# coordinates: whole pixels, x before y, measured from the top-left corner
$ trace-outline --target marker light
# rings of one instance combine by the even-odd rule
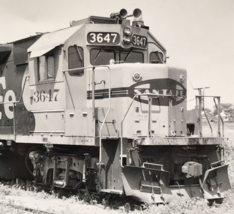
[[[124,36],[123,41],[125,44],[129,44],[131,41],[129,37],[125,37]]]
[[[123,31],[124,33],[124,35],[129,36],[131,36],[132,33],[130,28],[126,27],[125,27]]]

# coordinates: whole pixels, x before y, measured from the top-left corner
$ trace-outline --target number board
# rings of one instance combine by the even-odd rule
[[[145,48],[147,45],[147,37],[139,35],[134,34],[132,37],[132,42],[133,46],[141,47]]]
[[[89,44],[118,44],[120,41],[120,37],[118,33],[110,32],[89,32],[87,35],[87,40]]]

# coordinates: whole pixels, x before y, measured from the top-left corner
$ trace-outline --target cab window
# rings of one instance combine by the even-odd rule
[[[105,49],[91,49],[90,54],[91,59],[90,57],[91,63],[93,65],[108,65],[110,64],[110,60],[112,59],[116,60],[115,56],[115,52],[113,50]]]
[[[122,51],[124,52],[120,52],[120,61],[124,63],[135,63],[139,62],[140,63],[144,63],[144,57],[143,53],[139,52],[129,51]]]
[[[68,69],[77,69],[79,70],[75,70],[69,71],[69,74],[72,76],[82,76],[84,73],[84,69],[79,69],[85,67],[84,66],[84,55],[83,50],[82,48],[75,45],[74,46],[70,46],[68,49]]]
[[[156,51],[155,52],[151,52],[150,55],[150,63],[163,64],[163,53]]]

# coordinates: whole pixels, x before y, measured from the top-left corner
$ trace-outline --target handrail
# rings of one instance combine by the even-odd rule
[[[93,119],[95,119],[95,69],[93,66],[92,71],[92,108],[93,112],[92,110],[93,115],[92,113]]]
[[[148,113],[148,138],[152,137],[151,136],[151,113],[152,101],[152,97],[148,96],[148,108],[149,106]]]
[[[109,72],[109,82],[110,80],[109,87],[109,106],[106,114],[103,120],[99,130],[99,163],[96,164],[99,165],[103,165],[102,160],[102,148],[101,150],[102,144],[102,129],[107,118],[109,114],[111,107],[111,71],[110,66],[106,65],[100,65],[96,66],[89,66],[80,68],[70,69],[63,70],[64,76],[66,72],[72,71],[83,70],[91,68],[93,69],[92,78],[92,103],[93,115],[93,119],[95,119],[95,84],[95,68],[99,68],[101,67],[108,68]],[[72,99],[71,92],[70,94],[70,95]],[[75,108],[75,104],[73,107]]]
[[[201,112],[203,111],[205,115],[207,121],[209,125],[211,131],[211,135],[213,134],[213,130],[209,120],[204,109],[205,107],[205,101],[204,97],[206,96],[202,95],[197,96],[195,97],[199,99],[199,119],[201,122],[199,122],[200,136],[202,136],[202,122]],[[203,106],[201,106],[202,104],[202,97],[203,99]],[[210,97],[211,96],[207,96],[205,97]]]
[[[209,120],[205,111],[203,110],[207,121],[211,130],[211,135],[213,135],[213,130]]]
[[[123,167],[122,163],[123,153],[123,123],[132,105],[135,100],[136,97],[142,97],[146,96],[151,99],[151,102],[150,100],[149,105],[151,105],[152,98],[166,97],[165,96],[165,95],[161,94],[147,93],[143,93],[145,94],[135,94],[133,98],[132,97],[132,101],[129,106],[120,124],[121,125],[120,134],[121,139],[120,140],[120,163],[121,167]],[[166,95],[167,97],[173,97],[173,95]],[[148,122],[148,124],[148,129],[150,126]],[[151,107],[149,107],[149,110],[151,110]],[[148,137],[149,135],[149,129],[148,131]]]
[[[224,123],[222,118],[220,114],[220,96],[210,96],[199,95],[195,96],[196,98],[196,107],[197,105],[197,97],[199,101],[199,120],[200,120],[199,124],[199,128],[200,136],[202,136],[202,125],[201,110],[202,112],[201,105],[201,99],[206,97],[210,97],[214,99],[213,100],[215,104],[216,108],[218,111],[218,134],[219,138],[221,136],[220,129],[220,119],[222,122],[222,135],[224,138]],[[206,114],[204,110],[204,106],[203,109],[203,110],[206,118],[210,127],[211,131],[212,134],[213,132],[213,130]],[[219,105],[218,107],[215,99],[218,99],[219,103]]]
[[[169,99],[169,110],[171,117],[170,122],[171,120],[169,128],[170,126],[174,129],[170,129],[170,133],[171,131],[170,135],[174,136],[172,137],[176,136],[176,124],[175,126],[176,120],[174,120],[172,121],[173,110],[172,109],[172,99]]]
[[[220,133],[220,119],[222,122],[222,135],[224,138],[224,123],[222,118],[220,114],[220,101],[220,97],[215,97],[213,98],[217,111],[218,109],[218,132],[219,138],[221,134]],[[219,106],[217,106],[217,102],[216,104],[215,98],[217,98],[219,103],[218,104]]]
[[[199,116],[198,114],[199,118],[199,136],[202,137],[202,121],[201,110],[202,112],[201,108],[202,102],[201,101],[201,97],[197,96],[196,97],[196,106],[198,106],[198,110]],[[197,99],[198,97],[199,105],[197,105],[197,104]]]
[[[67,72],[74,71],[84,70],[92,68],[94,71],[95,67],[99,67],[97,66],[85,66],[87,67],[75,68],[71,69],[67,69],[62,71],[65,77],[65,80],[67,84],[70,97],[71,97],[72,104],[74,109],[75,109],[75,105],[73,99],[69,86],[66,75]],[[95,84],[94,82],[93,80],[93,84]],[[92,90],[94,86],[95,85],[93,85]]]
[[[109,79],[110,77],[109,82],[110,80],[109,87],[109,107],[105,116],[102,122],[101,126],[99,130],[100,135],[99,140],[99,163],[96,164],[99,165],[103,165],[102,160],[102,151],[101,147],[102,143],[102,130],[105,122],[109,114],[111,107],[111,70],[109,66],[105,66],[103,67],[107,67],[109,71]]]
[[[132,99],[132,101],[129,106],[120,124],[121,124],[120,135],[121,139],[120,140],[120,163],[121,167],[123,167],[122,163],[123,149],[123,123],[126,117],[126,116],[128,113],[136,97],[140,95],[136,94]]]
[[[205,101],[204,97],[203,98],[203,108],[202,109],[205,115],[207,121],[211,130],[211,136],[213,136],[213,130],[209,120],[205,111]],[[204,91],[206,89],[203,89],[203,96],[204,96]],[[208,88],[207,86],[206,88]],[[201,94],[201,91],[200,92]]]
[[[69,94],[72,102],[73,108],[74,110],[75,108],[75,106],[72,95],[71,94],[70,88],[68,83],[67,78],[65,74],[65,73],[64,71],[65,82],[68,84],[66,84],[68,88]]]

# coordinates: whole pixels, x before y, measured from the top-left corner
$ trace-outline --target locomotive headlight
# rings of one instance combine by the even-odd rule
[[[132,32],[130,28],[126,27],[125,27],[123,31],[124,35],[127,36],[131,36]]]
[[[124,27],[123,30],[123,42],[125,45],[129,45],[131,42],[131,38],[132,32],[130,28],[128,27]]]

